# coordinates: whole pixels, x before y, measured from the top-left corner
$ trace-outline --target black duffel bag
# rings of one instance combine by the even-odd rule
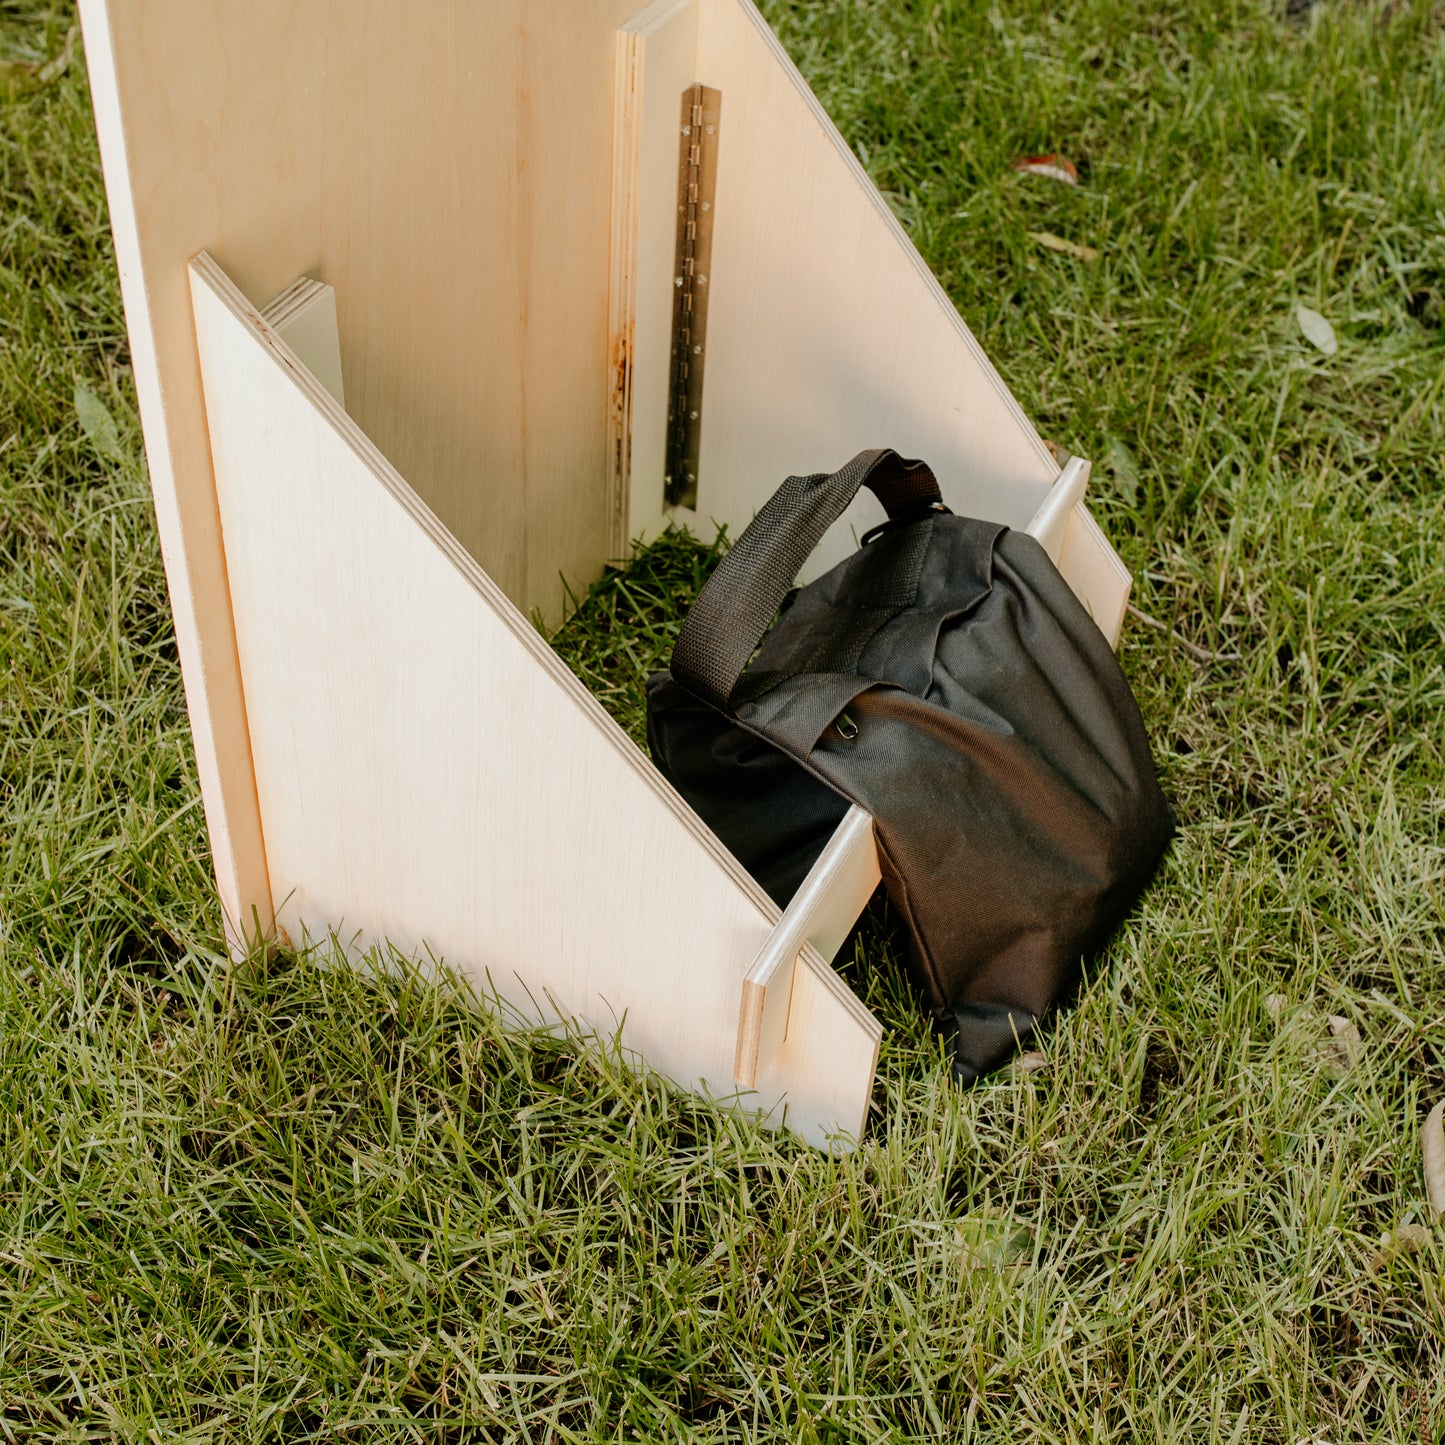
[[[930,468],[882,449],[862,453],[836,473],[788,478],[729,550],[695,600],[679,635],[669,670],[648,682],[648,740],[658,767],[778,904],[788,902],[852,802],[872,815],[884,887],[908,931],[910,973],[946,1038],[957,1075],[968,1081],[1004,1062],[1078,978],[1082,958],[1104,942],[1153,873],[1173,831],[1174,817],[1158,785],[1140,712],[1109,644],[1036,540],[1002,525],[949,514]],[[890,518],[866,535],[857,553],[800,591],[791,590],[798,572],[822,536],[866,483]]]

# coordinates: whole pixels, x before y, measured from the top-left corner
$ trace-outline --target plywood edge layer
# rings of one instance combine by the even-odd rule
[[[325,290],[325,283],[303,275],[295,280],[259,308],[260,313],[268,323],[279,330],[293,314],[309,305],[320,291]]]
[[[845,815],[744,975],[734,1070],[735,1081],[742,1087],[754,1087],[759,1074],[787,1037],[795,976],[805,950],[826,967],[827,975],[838,979],[828,964],[858,919],[881,879],[871,817],[855,804]],[[873,1016],[859,1004],[862,1015]]]
[[[124,98],[106,0],[80,0],[79,8],[94,113],[152,491],[225,936],[232,955],[239,958],[274,930],[274,913],[213,478],[205,440],[178,467],[173,430],[184,433],[184,422],[176,422],[162,381],[150,283],[132,177],[130,107]]]
[[[678,15],[700,1],[698,0],[655,0],[627,20],[620,28],[621,33],[644,38],[668,23]]]
[[[611,289],[609,296],[609,354],[608,439],[610,550],[614,562],[629,559],[634,541],[651,542],[669,523],[664,511],[662,469],[643,478],[656,492],[656,506],[647,505],[647,520],[639,525],[634,470],[638,454],[648,455],[646,438],[664,395],[648,391],[660,378],[653,376],[645,353],[648,328],[639,318],[639,290],[645,291],[647,257],[652,254],[644,238],[644,196],[650,171],[646,117],[648,93],[676,91],[664,128],[667,133],[666,259],[654,254],[655,275],[672,274],[675,231],[676,138],[675,101],[698,76],[697,18],[701,0],[658,0],[633,16],[618,31],[613,147]]]
[[[345,403],[334,287],[313,279],[302,276],[260,309],[260,315],[343,408]]]
[[[617,35],[611,217],[607,431],[607,545],[611,562],[620,563],[629,556],[630,466],[637,213],[636,195],[640,125],[638,115],[644,53],[638,34],[627,25]]]

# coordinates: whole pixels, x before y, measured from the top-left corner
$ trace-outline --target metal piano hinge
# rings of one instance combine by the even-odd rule
[[[717,138],[721,92],[697,83],[683,92],[680,129],[678,211],[664,499],[669,506],[696,507],[703,377],[706,354],[706,324],[716,182]]]

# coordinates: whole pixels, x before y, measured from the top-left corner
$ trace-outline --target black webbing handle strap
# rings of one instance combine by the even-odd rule
[[[801,569],[827,529],[841,516],[863,485],[870,487],[893,520],[942,504],[936,479],[926,463],[902,459],[891,448],[863,451],[835,473],[788,478],[749,524],[698,594],[681,628],[670,663],[674,679],[697,697],[727,711],[737,683]]]

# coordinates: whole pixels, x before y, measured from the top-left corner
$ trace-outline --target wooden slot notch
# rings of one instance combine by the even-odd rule
[[[881,881],[871,816],[856,805],[849,810],[745,974],[735,1062],[735,1080],[742,1088],[754,1087],[760,1071],[769,1066],[787,1039],[796,967],[805,949],[811,949],[821,960],[832,960]]]
[[[260,309],[260,315],[341,407],[345,407],[335,293],[332,287],[312,278],[301,277]]]

